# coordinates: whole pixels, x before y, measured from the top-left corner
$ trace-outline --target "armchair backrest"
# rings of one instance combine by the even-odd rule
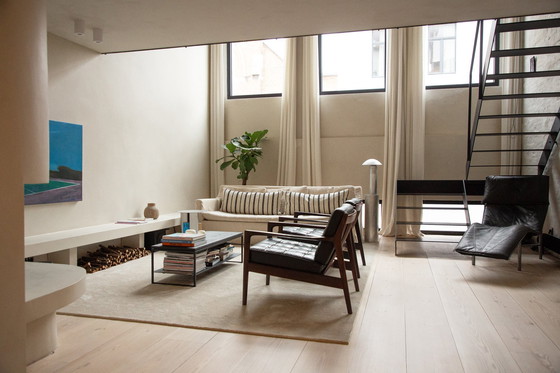
[[[355,208],[350,204],[343,204],[342,206],[336,209],[331,215],[322,235],[328,239],[321,241],[315,255],[315,261],[326,265],[333,257],[336,249],[336,244],[341,246],[353,226],[357,215]]]
[[[486,178],[483,202],[485,206],[482,223],[487,225],[496,226],[508,226],[518,224],[524,225],[537,232],[541,232],[546,216],[549,203],[549,180],[548,176],[540,175],[532,175],[528,176],[489,176]]]

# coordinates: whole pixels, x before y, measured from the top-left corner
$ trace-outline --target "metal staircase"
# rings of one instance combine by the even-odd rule
[[[553,45],[526,46],[501,50],[500,38],[507,33],[523,33],[533,31],[540,31],[560,28],[560,17],[535,20],[505,23],[501,20],[496,21],[489,30],[492,37],[484,55],[482,42],[483,22],[478,21],[476,41],[473,50],[473,58],[471,62],[471,75],[469,91],[469,108],[466,176],[468,180],[472,168],[485,168],[476,178],[481,178],[489,174],[504,174],[504,167],[511,171],[508,174],[542,174],[558,138],[560,127],[560,111],[556,108],[560,107],[560,46],[557,40],[552,40]],[[488,83],[515,79],[524,81],[538,79],[557,79],[557,83],[548,85],[554,89],[546,91],[528,91],[524,89],[520,92],[496,94],[487,94]],[[501,61],[508,58],[524,58],[522,66],[530,65],[520,71],[489,73],[491,61],[496,60],[499,67]],[[518,106],[524,109],[513,113],[505,112],[498,114],[485,114],[485,109],[493,101],[522,100]],[[476,62],[474,55],[478,48],[479,54],[479,86],[475,106],[473,100],[472,73]],[[520,129],[509,130],[496,121],[508,118],[518,119]],[[519,153],[516,158],[518,162],[506,164],[502,161],[502,153]],[[516,138],[517,147],[504,147],[500,145],[505,137]],[[536,61],[541,58],[547,58],[548,66],[541,71]],[[529,100],[542,100],[536,104],[528,105]],[[535,111],[526,111],[529,106]],[[546,99],[546,105],[540,104]],[[555,110],[550,110],[551,105]],[[530,125],[526,124],[531,119]],[[529,62],[529,56],[533,56]]]
[[[542,174],[557,143],[560,126],[560,41],[556,38],[552,45],[544,45],[500,48],[502,36],[507,33],[524,33],[533,30],[560,29],[560,17],[519,22],[496,21],[485,31],[483,21],[478,21],[471,65],[469,93],[467,160],[465,180],[397,180],[397,190],[395,255],[397,255],[397,243],[405,241],[444,242],[456,242],[471,223],[468,206],[474,200],[479,201],[484,192],[484,180],[487,175],[511,174]],[[548,90],[530,90],[523,88],[516,92],[504,92],[505,80],[559,79],[544,85],[553,88]],[[410,218],[412,210],[429,215],[429,210],[446,210],[450,215],[455,211],[464,216],[464,221],[430,222],[427,216]],[[524,58],[519,65],[532,67],[515,71],[500,71],[489,73],[491,63],[497,61],[493,66],[499,66],[500,62],[509,58]],[[399,226],[422,226],[422,237],[398,236]],[[479,71],[478,92],[474,99],[473,70],[477,62]],[[502,122],[506,119],[516,119],[517,129],[506,129]],[[517,100],[516,105],[503,105],[501,110],[496,110],[497,102]],[[430,205],[424,197],[446,203],[445,207]],[[548,66],[544,69],[536,64],[537,56],[544,57]],[[483,45],[483,35],[486,31],[492,37],[487,45]],[[502,146],[507,137],[514,146]],[[540,104],[524,105],[530,100],[536,100]],[[514,112],[508,112],[507,107],[518,107]],[[503,153],[516,153],[516,156],[505,157]],[[532,111],[522,110],[530,107],[542,109]],[[504,159],[518,161],[514,163],[504,163]],[[477,169],[476,175],[472,176],[471,169]],[[498,87],[488,88],[490,84]],[[415,200],[409,196],[420,197]],[[531,55],[532,61],[527,63]],[[541,104],[546,99],[546,105]]]

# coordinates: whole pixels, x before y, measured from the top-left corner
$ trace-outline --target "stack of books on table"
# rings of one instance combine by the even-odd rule
[[[176,233],[164,235],[161,240],[162,246],[171,246],[190,247],[194,247],[197,242],[204,240],[206,236],[205,232],[198,232],[194,233],[188,232],[183,233]]]
[[[194,265],[196,259],[196,274],[202,270],[207,266],[205,264],[207,251],[203,251],[196,254],[196,258],[194,254],[190,253],[166,252],[163,265],[163,272],[167,273],[184,274],[189,274],[189,275],[194,273]]]

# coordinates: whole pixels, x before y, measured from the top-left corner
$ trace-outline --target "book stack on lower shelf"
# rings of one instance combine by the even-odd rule
[[[219,257],[220,255],[220,260],[224,261],[226,260],[233,254],[234,246],[233,244],[227,244],[227,245],[221,248],[220,250]]]
[[[205,268],[206,255],[207,251],[203,251],[195,254],[191,253],[167,252],[166,253],[163,264],[163,272],[168,273],[192,275],[194,273],[195,263],[196,261],[196,273],[198,273]]]

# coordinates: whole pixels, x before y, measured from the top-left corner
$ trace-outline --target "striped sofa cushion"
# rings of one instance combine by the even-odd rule
[[[275,215],[279,213],[281,200],[283,192],[281,191],[261,193],[263,192],[245,192],[227,189],[224,189],[224,192],[220,210],[224,212],[239,214],[266,215]]]
[[[342,205],[346,201],[348,194],[348,190],[347,189],[336,192],[323,194],[311,194],[292,192],[286,192],[285,199],[285,214],[293,215],[296,212],[325,213],[331,214],[334,210]]]

